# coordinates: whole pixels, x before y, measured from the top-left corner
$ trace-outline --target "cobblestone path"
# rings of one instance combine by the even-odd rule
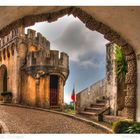
[[[61,115],[53,113],[36,110],[22,108],[16,107],[4,106],[0,105],[0,120],[4,121],[10,132],[11,133],[105,133],[104,131],[98,128],[96,128],[83,122]]]

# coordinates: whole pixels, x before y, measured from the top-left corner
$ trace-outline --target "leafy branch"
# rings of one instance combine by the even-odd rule
[[[122,50],[121,46],[115,45],[115,56],[116,68],[117,78],[119,82],[121,82],[125,80],[125,78],[127,71],[127,62],[125,58],[125,56]]]

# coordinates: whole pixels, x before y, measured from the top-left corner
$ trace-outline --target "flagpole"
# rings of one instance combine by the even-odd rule
[[[74,106],[74,111],[76,114],[76,95],[75,93],[75,97]]]
[[[76,94],[73,95],[75,96],[74,99],[75,99],[74,102],[74,111],[76,114]],[[75,83],[74,85],[74,92],[75,94]]]
[[[73,84],[73,88],[71,98],[73,101],[74,112],[76,112],[76,99],[75,88],[75,84]]]

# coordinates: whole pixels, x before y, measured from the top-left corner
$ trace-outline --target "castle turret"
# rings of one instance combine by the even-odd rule
[[[64,101],[64,97],[63,95],[65,82],[69,74],[69,58],[67,54],[61,51],[60,55],[58,50],[50,50],[50,42],[44,37],[39,33],[35,34],[37,33],[33,30],[29,29],[26,35],[26,43],[28,47],[28,50],[26,59],[26,63],[23,68],[22,66],[22,71],[24,76],[22,76],[23,81],[27,81],[23,84],[28,88],[30,89],[29,93],[26,90],[26,95],[24,95],[22,101],[31,104],[43,107],[59,106],[63,109]],[[32,98],[28,96],[30,95],[29,94],[34,93],[35,98],[33,102],[33,103],[29,101],[30,100],[26,98]],[[30,82],[34,83],[35,89],[29,88]],[[23,94],[25,94],[24,92],[25,86],[21,86],[24,87],[23,92]]]
[[[60,53],[58,50],[50,50],[50,42],[41,34],[29,28],[26,35],[24,27],[14,28],[9,34],[0,39],[0,63],[7,72],[6,80],[1,77],[0,91],[2,92],[4,85],[3,80],[7,81],[6,90],[12,92],[13,96],[12,102],[25,104],[33,106],[37,106],[41,107],[50,108],[53,106],[57,106],[63,108],[64,102],[64,98],[63,94],[65,82],[69,74],[69,58],[67,54],[63,52]],[[0,69],[1,72],[1,66]]]

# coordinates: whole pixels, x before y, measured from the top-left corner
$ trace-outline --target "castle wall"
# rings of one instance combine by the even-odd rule
[[[9,91],[13,93],[13,102],[18,102],[18,83],[19,77],[18,73],[19,69],[18,64],[18,54],[16,49],[16,45],[12,44],[14,45],[8,46],[7,48],[3,48],[1,49],[0,47],[0,53],[1,51],[0,57],[1,57],[0,61],[0,65],[5,65],[7,69],[7,91]],[[0,92],[2,92],[2,88],[1,90]]]
[[[77,93],[76,97],[77,107],[78,111],[85,110],[83,109],[90,106],[90,105],[95,103],[97,98],[102,96],[106,96],[106,80],[104,79],[102,80],[101,80],[93,84],[87,88],[78,93]]]
[[[21,77],[22,82],[21,87],[21,103],[24,104],[34,106],[36,105],[36,97],[35,92],[36,94],[35,89],[36,91],[35,87],[35,83],[36,84],[34,79],[31,77],[33,76],[27,75],[24,73],[22,73],[22,79]]]
[[[48,107],[49,107],[49,76],[45,77],[46,78],[34,79],[32,76],[28,75],[24,72],[22,72],[22,78],[21,93],[22,97],[21,98],[21,103],[26,104],[31,106]]]
[[[21,90],[21,103],[24,104],[32,106],[37,106],[45,108],[50,108],[50,86],[49,79],[50,81],[50,76],[48,76],[38,79],[33,78],[32,76],[28,75],[24,72],[22,72],[22,76],[21,81],[22,79]],[[59,84],[58,102],[58,106],[61,106],[59,107],[63,108],[64,102],[64,82],[63,78],[59,77],[59,81],[58,86]]]

